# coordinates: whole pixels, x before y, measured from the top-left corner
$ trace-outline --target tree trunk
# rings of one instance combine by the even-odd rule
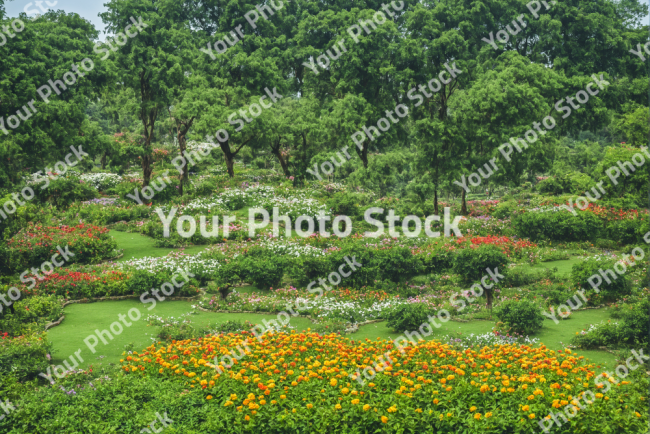
[[[364,145],[360,155],[364,168],[367,169],[368,167],[368,147]]]
[[[462,203],[461,208],[461,215],[466,215],[468,214],[466,200],[466,190],[464,189],[462,189],[461,198]]]
[[[179,187],[180,195],[183,196],[183,186],[189,183],[189,172],[187,164],[181,169],[181,173],[179,175],[180,186]],[[186,142],[185,135],[179,129],[177,136],[181,156],[184,156],[186,149]]]
[[[103,169],[104,171],[106,166],[107,152],[105,151],[100,161],[102,167],[102,171]]]
[[[435,215],[439,215],[438,201],[438,197],[437,186],[434,189],[434,213]]]
[[[229,144],[229,140],[224,142],[220,142],[220,147],[224,155],[225,160],[227,168],[228,175],[232,178],[234,177],[234,156],[231,150]]]
[[[364,142],[361,149],[360,150],[358,146],[354,149],[359,156],[362,161],[364,168],[366,168],[367,170],[368,164],[368,147]]]
[[[486,289],[487,307],[490,311],[492,309],[493,297],[493,290],[491,289]]]
[[[283,156],[279,146],[276,148],[272,148],[272,152],[278,159],[281,165],[283,172],[286,177],[290,177],[290,172],[288,167],[288,163],[287,159]]]
[[[152,171],[151,164],[151,155],[143,155],[142,158],[143,180],[143,187],[149,186]]]

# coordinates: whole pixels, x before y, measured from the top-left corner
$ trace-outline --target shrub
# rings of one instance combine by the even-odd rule
[[[642,239],[640,235],[640,228],[644,219],[642,218],[638,218],[636,219],[627,219],[614,221],[608,223],[607,228],[608,237],[611,239],[623,244],[629,244],[640,243]]]
[[[494,270],[498,268],[501,275],[507,275],[507,267],[509,260],[499,247],[494,245],[484,244],[477,247],[470,247],[462,249],[458,252],[453,260],[453,268],[454,272],[462,276],[466,282],[474,282],[480,279],[487,274],[487,269]]]
[[[352,193],[339,192],[334,194],[332,198],[327,201],[327,205],[333,215],[345,215],[352,218],[359,214],[359,195]]]
[[[12,376],[20,381],[31,380],[37,378],[38,374],[42,372],[46,372],[49,364],[47,356],[51,351],[52,345],[48,342],[46,333],[34,333],[27,335],[13,338],[5,336],[0,341],[0,377],[8,376]]]
[[[51,261],[52,255],[57,252],[57,247],[68,248],[72,255],[67,259],[68,263],[97,263],[103,260],[112,258],[117,255],[117,243],[109,234],[109,229],[87,224],[80,224],[75,226],[52,226],[30,225],[12,238],[8,243],[10,267],[15,271],[19,272],[28,267],[39,266],[43,263]],[[63,257],[59,255],[58,261],[64,261]]]
[[[614,271],[614,267],[618,261],[610,259],[592,258],[573,265],[571,273],[571,280],[574,285],[587,290],[589,295],[588,300],[588,305],[596,305],[605,302],[614,301],[631,292],[631,286],[628,278],[625,274],[619,275]],[[599,279],[603,280],[595,290],[590,283],[590,278],[596,285]],[[608,277],[609,283],[601,276],[599,270],[603,270]],[[615,275],[614,279],[609,272],[610,271]]]
[[[40,187],[34,188],[36,202],[52,204],[58,208],[66,208],[71,204],[77,201],[84,201],[92,199],[98,196],[98,192],[90,184],[84,183],[77,177],[72,176],[70,177],[61,177],[51,180],[47,188],[42,188],[45,184],[41,185]]]
[[[388,327],[397,332],[412,331],[418,330],[423,323],[428,322],[428,316],[434,313],[426,304],[420,303],[404,303],[389,311],[386,317]]]
[[[26,299],[22,299],[14,303],[15,314],[19,318],[21,322],[28,323],[45,323],[57,320],[63,315],[63,308],[59,299],[55,296],[35,296]]]
[[[504,219],[512,217],[519,208],[515,203],[511,202],[503,202],[498,204],[494,210],[491,215],[495,218],[500,219]]]
[[[588,330],[584,330],[579,334],[573,337],[572,344],[587,349],[601,346],[622,347],[632,347],[647,346],[650,341],[650,337],[648,327],[648,312],[650,309],[650,301],[645,297],[636,302],[621,305],[612,313],[611,317],[619,320],[616,322],[608,321],[607,323],[603,322],[590,326]]]
[[[245,257],[240,263],[240,275],[243,280],[252,284],[258,288],[267,290],[270,288],[276,288],[280,286],[286,266],[286,260],[281,257],[265,253],[255,254]]]
[[[579,212],[575,215],[563,209],[562,210],[541,212],[533,211],[517,215],[512,221],[516,234],[521,237],[527,237],[534,241],[550,240],[567,242],[568,241],[580,241],[597,239],[602,230],[602,222],[597,216],[590,212]]]
[[[535,283],[545,279],[555,280],[554,270],[546,268],[544,269],[538,269],[518,267],[511,268],[503,281],[505,286],[515,287],[519,287]]]
[[[516,301],[518,300],[508,300],[500,305],[495,311],[496,317],[504,324],[508,331],[524,335],[533,335],[542,328],[544,318],[538,305],[533,302],[526,300]]]

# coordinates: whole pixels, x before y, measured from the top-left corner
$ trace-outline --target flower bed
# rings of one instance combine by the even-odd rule
[[[368,432],[387,429],[391,432],[408,427],[408,431],[462,432],[529,432],[538,430],[538,420],[557,409],[562,409],[585,390],[597,391],[595,366],[568,350],[556,352],[545,347],[507,344],[465,350],[436,341],[421,342],[400,353],[391,340],[355,341],[332,334],[283,332],[266,334],[258,341],[247,331],[173,342],[169,345],[151,345],[143,353],[133,352],[121,360],[123,370],[132,375],[161,378],[179,382],[201,394],[213,409],[214,415],[234,431],[287,432],[297,425],[316,420],[331,428],[330,432],[350,432],[352,426]],[[647,406],[638,392],[620,404],[600,394],[587,411],[578,410],[571,426],[588,426],[592,412],[623,411],[630,426],[643,423],[635,413],[642,414]],[[214,358],[231,353],[240,359],[237,364],[217,370]],[[613,387],[612,394],[633,388],[628,381],[622,381]],[[365,369],[370,377],[355,379]],[[386,363],[376,363],[380,356]]]
[[[108,234],[109,229],[87,224],[81,224],[74,226],[44,226],[31,224],[12,238],[8,243],[8,247],[11,264],[15,270],[32,266],[40,266],[42,262],[50,261],[53,254],[57,253],[57,245],[64,249],[66,245],[74,255],[67,261],[77,263],[97,263],[103,260],[116,257],[118,253],[116,249],[117,245],[114,239]]]

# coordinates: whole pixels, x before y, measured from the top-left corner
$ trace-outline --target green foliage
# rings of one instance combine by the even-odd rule
[[[504,281],[504,286],[519,287],[535,283],[545,279],[555,280],[554,271],[551,269],[536,269],[530,268],[516,267],[511,269],[510,269]]]
[[[617,220],[608,222],[607,228],[608,238],[622,244],[632,244],[641,243],[644,235],[642,228],[646,219],[642,217],[637,218],[632,220],[631,219]]]
[[[614,348],[626,347],[631,348],[637,348],[647,346],[649,342],[648,317],[648,313],[650,309],[650,300],[644,297],[635,303],[622,305],[619,315],[620,319],[617,321],[600,322],[602,323],[592,325],[586,330],[572,338],[571,344],[584,349],[595,348],[603,346]]]
[[[492,213],[492,217],[497,219],[501,219],[510,218],[515,212],[518,208],[517,204],[513,202],[505,201],[507,202],[500,202]]]
[[[625,273],[620,275],[613,270],[618,261],[610,259],[595,258],[591,258],[573,265],[571,273],[571,277],[572,283],[576,286],[587,290],[588,298],[588,304],[599,304],[603,302],[613,301],[617,300],[631,292],[631,285],[628,277]],[[598,284],[599,279],[603,280],[596,290],[590,283],[590,278],[594,284]],[[600,274],[601,269],[608,277],[609,283]]]
[[[52,350],[52,345],[48,342],[46,333],[35,333],[13,338],[4,336],[0,343],[0,377],[10,376],[15,378],[20,381],[32,380],[38,377],[38,373],[46,373],[49,363],[46,355],[50,354]]]
[[[79,178],[72,176],[66,177],[58,177],[57,179],[51,180],[49,186],[44,189],[38,188],[34,189],[35,195],[35,201],[42,203],[47,203],[61,209],[65,208],[78,201],[86,201],[98,197],[98,193],[90,184],[82,183]]]
[[[421,325],[428,322],[428,316],[434,313],[429,307],[422,303],[405,303],[397,306],[393,309],[390,310],[386,316],[387,326],[396,332],[415,331],[419,329]]]
[[[524,300],[507,300],[496,308],[494,312],[499,321],[503,323],[503,328],[510,333],[515,333],[529,336],[534,334],[542,328],[544,318],[538,305],[532,301]]]
[[[497,246],[491,245],[481,245],[475,248],[471,247],[460,250],[455,256],[453,260],[453,270],[463,278],[465,282],[475,282],[488,275],[487,269],[494,271],[498,268],[498,272],[506,277],[509,273],[508,266],[510,259]]]
[[[575,216],[571,213],[562,209],[561,211],[537,212],[527,212],[520,214],[513,218],[512,222],[518,236],[530,238],[533,241],[540,241],[549,240],[566,242],[569,241],[577,241],[592,240],[598,238],[602,231],[602,225],[601,221],[597,216],[590,212],[578,212]]]
[[[243,280],[252,284],[258,288],[266,290],[279,287],[285,272],[286,264],[286,260],[282,257],[264,252],[255,252],[241,260],[239,265],[240,275]]]

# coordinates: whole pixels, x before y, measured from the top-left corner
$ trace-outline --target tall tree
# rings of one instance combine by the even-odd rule
[[[137,30],[136,36],[126,38],[124,46],[114,45],[116,70],[120,80],[119,86],[132,89],[137,99],[137,115],[142,125],[144,140],[141,161],[143,173],[143,186],[148,186],[150,181],[153,159],[152,155],[156,122],[166,115],[172,99],[172,89],[182,84],[185,79],[183,64],[178,48],[187,36],[187,22],[174,20],[174,17],[164,13],[167,8],[173,8],[176,3],[171,0],[154,0],[150,2],[144,2],[137,0],[112,0],[106,4],[108,11],[100,14],[108,31],[116,34],[125,32],[128,26],[132,35]]]

